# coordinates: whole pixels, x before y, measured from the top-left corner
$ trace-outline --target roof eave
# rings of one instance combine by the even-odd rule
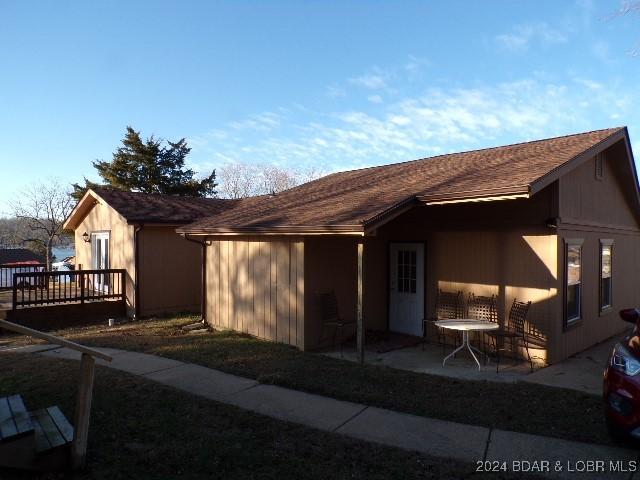
[[[202,236],[210,235],[215,236],[220,235],[224,236],[239,235],[356,235],[360,236],[364,235],[364,229],[362,225],[357,225],[345,224],[343,225],[324,225],[320,226],[290,225],[269,226],[261,227],[257,226],[241,227],[213,227],[209,228],[193,226],[192,228],[186,227],[176,229],[177,233]]]
[[[438,205],[456,203],[483,202],[490,201],[510,200],[521,198],[529,198],[531,195],[531,190],[529,184],[516,187],[485,189],[479,190],[442,194],[428,195],[430,194],[418,195],[416,198],[421,202],[427,205]]]

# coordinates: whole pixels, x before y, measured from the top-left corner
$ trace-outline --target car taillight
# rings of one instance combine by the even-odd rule
[[[610,364],[612,368],[629,376],[634,376],[640,373],[640,361],[633,357],[627,349],[620,344],[616,344],[611,357]]]

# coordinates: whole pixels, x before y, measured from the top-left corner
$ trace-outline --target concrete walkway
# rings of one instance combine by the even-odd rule
[[[640,464],[640,455],[636,451],[500,430],[433,419],[377,408],[269,385],[264,385],[252,380],[196,365],[151,355],[107,348],[102,351],[114,356],[111,364],[98,360],[98,364],[133,374],[184,391],[271,417],[394,447],[472,463],[484,460],[505,462],[509,471],[513,471],[518,462],[550,468],[548,472],[543,471],[542,475],[551,478],[640,478],[640,471],[635,475],[628,470]],[[0,352],[12,352],[30,353],[46,357],[79,360],[80,356],[78,352],[50,345],[36,345],[25,347],[1,347]],[[598,471],[590,474],[578,473],[590,465]],[[613,468],[625,468],[626,473],[613,472]]]

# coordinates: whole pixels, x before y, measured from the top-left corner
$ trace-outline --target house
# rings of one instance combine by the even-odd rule
[[[624,330],[616,310],[640,304],[640,290],[636,282],[640,264],[640,208],[637,176],[626,127],[604,130],[337,173],[269,197],[246,200],[232,210],[224,210],[177,229],[179,233],[206,241],[206,320],[215,327],[231,329],[306,349],[319,347],[323,325],[317,296],[333,290],[344,320],[361,320],[365,329],[388,330],[421,336],[423,318],[433,317],[437,289],[498,296],[498,314],[502,323],[514,299],[532,302],[527,328],[540,338],[545,363],[554,363]]]
[[[20,272],[38,271],[44,269],[44,257],[24,248],[0,248],[0,290],[7,290],[13,287],[13,274]]]
[[[36,265],[44,263],[44,257],[33,252],[25,248],[2,248],[0,251],[0,265]]]
[[[100,187],[88,190],[76,206],[64,224],[64,228],[75,233],[76,269],[126,269],[127,315],[139,317],[173,312],[201,312],[201,244],[187,241],[175,231],[178,226],[190,223],[204,216],[231,208],[236,202],[232,200],[187,197],[129,192]]]

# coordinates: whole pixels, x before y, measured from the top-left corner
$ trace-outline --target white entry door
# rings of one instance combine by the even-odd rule
[[[390,314],[389,329],[392,331],[417,336],[422,336],[422,323],[424,316],[424,245],[420,243],[391,243],[390,248]]]
[[[92,259],[92,269],[97,270],[104,270],[109,268],[109,232],[100,232],[98,233],[92,233],[91,237]],[[99,274],[91,276],[96,290],[106,292],[109,288],[109,278],[108,274]]]

